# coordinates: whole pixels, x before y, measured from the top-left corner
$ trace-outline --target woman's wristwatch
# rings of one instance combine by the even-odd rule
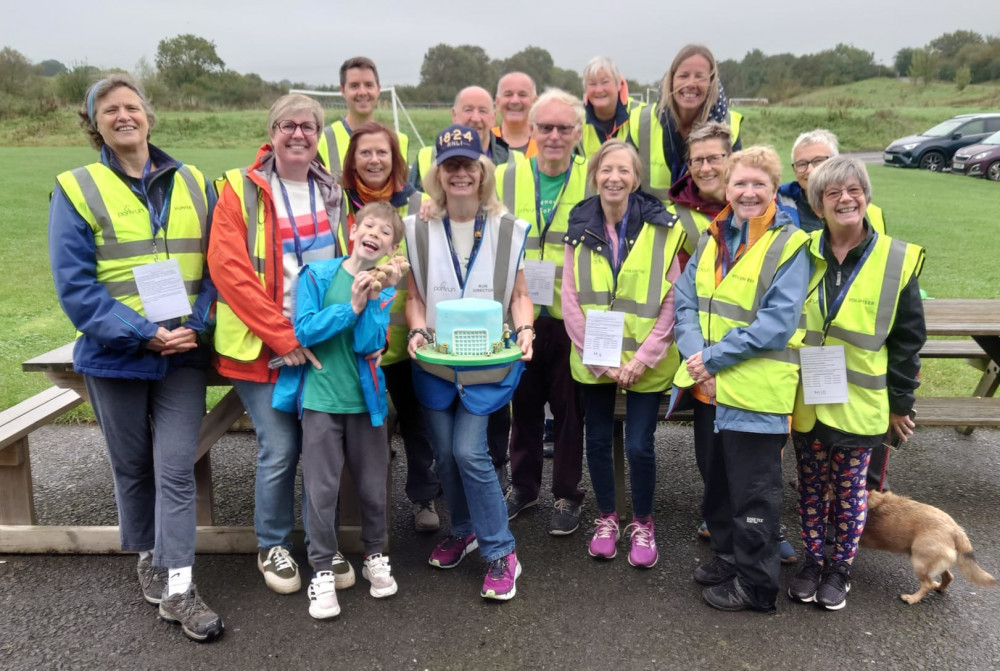
[[[534,340],[537,335],[534,328],[532,324],[527,324],[516,327],[515,332],[515,340],[521,332],[526,330],[530,330],[532,334],[532,340]]]

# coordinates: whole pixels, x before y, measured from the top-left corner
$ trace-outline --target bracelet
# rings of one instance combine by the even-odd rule
[[[532,340],[534,340],[536,336],[536,332],[532,324],[527,324],[516,327],[515,332],[515,340],[522,331],[529,330],[532,332]]]
[[[407,335],[407,341],[408,343],[418,334],[423,336],[428,343],[431,343],[433,339],[430,333],[426,329],[420,328],[414,328],[409,331]]]

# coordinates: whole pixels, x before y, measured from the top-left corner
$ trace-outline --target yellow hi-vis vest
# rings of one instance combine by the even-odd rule
[[[390,310],[389,348],[383,355],[381,365],[386,366],[409,358],[407,350],[407,338],[408,329],[405,316],[405,308],[407,295],[406,280],[404,277],[396,287],[396,295]],[[418,215],[421,202],[429,197],[419,191],[414,191],[410,196],[406,204],[397,208],[400,217],[404,218],[410,215]],[[353,203],[345,196],[344,205],[341,209],[341,230],[347,232],[347,214],[350,207],[353,211]],[[406,243],[405,236],[401,239],[397,254],[406,257]],[[342,249],[347,249],[347,237],[345,233]]]
[[[145,315],[133,273],[133,268],[169,258],[177,259],[189,301],[192,306],[200,290],[208,239],[207,228],[207,200],[205,194],[205,180],[201,172],[191,166],[182,165],[173,174],[166,222],[156,237],[151,236],[150,214],[146,206],[115,172],[99,162],[59,174],[57,180],[70,202],[93,231],[96,248],[96,277],[112,297],[140,314]]]
[[[247,253],[261,286],[266,287],[265,269],[268,255],[268,244],[265,233],[265,221],[266,213],[258,186],[249,177],[247,168],[229,170],[214,183],[220,195],[227,182],[243,204],[244,221],[247,225]],[[259,358],[264,342],[251,331],[226,302],[220,292],[217,301],[214,347],[219,355],[241,362],[252,362]]]
[[[693,255],[696,245],[700,239],[702,234],[706,231],[711,223],[712,218],[698,211],[674,203],[670,203],[665,206],[667,210],[678,218],[686,234],[683,246],[683,248],[689,255]]]
[[[714,236],[706,231],[699,240],[695,287],[698,298],[700,327],[707,346],[717,343],[732,329],[750,325],[755,319],[762,298],[771,285],[778,270],[808,243],[810,237],[792,224],[770,229],[736,261],[723,280],[716,286],[716,258],[718,247]],[[796,349],[801,347],[804,334],[804,319],[800,319],[800,327],[792,336],[784,350],[766,352],[719,371],[716,376],[716,400],[720,404],[749,411],[773,414],[791,414],[794,406],[799,367]],[[691,387],[694,383],[685,366],[679,366],[674,383],[680,387]]]
[[[625,313],[621,365],[626,365],[632,359],[655,325],[663,301],[672,286],[666,277],[674,258],[681,247],[685,233],[678,225],[669,227],[644,224],[635,240],[629,242],[630,250],[619,270],[617,288],[614,279],[613,269],[606,258],[577,240],[571,242],[574,246],[574,269],[580,306],[585,316],[592,310],[599,311],[615,310]],[[679,364],[679,355],[672,344],[665,356],[655,368],[647,369],[629,391],[644,392],[659,392],[669,387]],[[583,362],[575,345],[571,349],[570,362],[572,375],[576,381],[587,384],[611,383],[608,377],[595,378]]]
[[[574,154],[570,165],[571,175],[559,197],[551,224],[541,240],[543,222],[538,222],[536,214],[536,190],[538,186],[535,182],[531,159],[508,162],[496,168],[496,184],[498,196],[511,214],[531,224],[525,248],[525,260],[546,260],[555,263],[555,279],[552,305],[547,308],[550,316],[562,320],[561,299],[562,273],[569,214],[573,207],[588,195],[586,186],[587,160]],[[539,316],[541,307],[535,306],[535,318]]]
[[[341,118],[324,128],[318,140],[317,148],[319,157],[337,181],[343,170],[343,163],[351,137],[351,133]],[[398,131],[397,138],[402,158],[406,163],[408,154],[408,135]],[[331,145],[336,150],[331,152]]]
[[[819,306],[819,292],[824,291],[822,283],[809,294],[804,309],[806,323],[805,346],[840,345],[844,347],[849,399],[848,403],[804,405],[801,384],[797,395],[792,424],[794,430],[804,432],[811,430],[817,419],[826,425],[847,433],[869,436],[885,434],[889,426],[889,403],[886,383],[888,356],[885,341],[894,324],[900,294],[909,281],[921,272],[924,259],[924,249],[884,235],[878,235],[866,261],[860,268],[824,338],[824,319]],[[814,276],[817,282],[826,274],[827,264],[819,248],[823,230],[811,234],[810,249],[816,268]]]
[[[666,205],[669,200],[668,190],[677,176],[673,176],[663,151],[663,136],[664,130],[658,115],[658,102],[634,108],[630,113],[629,136],[632,144],[636,146],[642,165],[643,171],[641,189],[657,197]],[[739,140],[742,115],[731,110],[727,114],[726,122],[729,126],[733,145]]]
[[[590,123],[583,123],[582,136],[580,144],[584,157],[592,157],[599,150],[603,143],[599,138],[596,129]],[[630,123],[628,119],[617,130],[614,135],[607,139],[615,138],[624,142],[628,140]]]

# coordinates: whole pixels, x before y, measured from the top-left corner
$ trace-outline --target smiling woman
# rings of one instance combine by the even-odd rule
[[[205,370],[208,364],[207,318],[217,293],[203,268],[215,196],[198,169],[178,162],[147,141],[155,117],[141,89],[128,77],[115,74],[91,86],[79,118],[93,146],[101,152],[98,162],[60,174],[50,202],[49,252],[57,294],[64,311],[81,334],[74,348],[74,370],[84,374],[89,398],[107,444],[115,485],[122,551],[139,553],[138,578],[145,601],[157,605],[163,619],[180,623],[185,634],[195,640],[208,641],[223,633],[223,621],[202,601],[191,577],[195,551],[195,491],[193,471],[205,401]]]

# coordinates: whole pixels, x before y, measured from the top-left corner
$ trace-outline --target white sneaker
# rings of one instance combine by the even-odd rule
[[[371,583],[370,594],[376,598],[382,598],[390,596],[397,592],[398,586],[392,575],[388,557],[381,554],[374,554],[365,558],[362,573],[363,577]]]
[[[332,559],[332,568],[335,578],[335,589],[345,589],[353,586],[356,581],[355,571],[349,561],[338,551]]]
[[[340,612],[335,589],[335,580],[333,571],[319,571],[312,580],[308,590],[308,596],[310,600],[309,612],[310,616],[316,619],[327,619],[337,616]]]

